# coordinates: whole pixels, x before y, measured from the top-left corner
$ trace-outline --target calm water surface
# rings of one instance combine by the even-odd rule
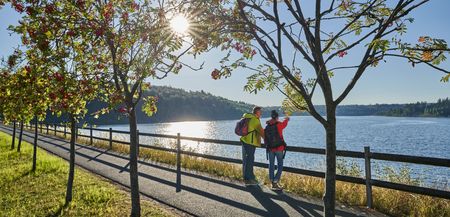
[[[446,158],[450,158],[450,118],[409,118],[366,116],[350,117],[342,116],[337,118],[337,146],[338,150],[364,151],[364,146],[370,146],[371,151],[375,152]],[[180,132],[182,136],[187,136],[238,141],[239,139],[234,133],[234,127],[237,120],[229,121],[213,121],[183,122],[148,124],[139,124],[138,129],[142,132],[175,135]],[[294,146],[325,148],[325,132],[323,128],[313,117],[292,117],[284,133],[287,145]],[[450,168],[423,166],[412,164],[392,163],[380,161],[374,161],[372,165],[375,176],[382,174],[381,169],[387,166],[396,168],[405,167],[411,168],[412,177],[422,179],[425,185],[432,185],[439,188],[447,188],[450,181]],[[182,141],[182,148],[201,153],[237,158],[241,158],[241,148],[230,146],[186,141]],[[320,171],[324,170],[325,160],[323,156],[310,154],[288,153],[284,163],[289,166]],[[141,136],[140,141],[144,144],[157,144],[167,147],[173,147],[175,141],[170,139],[158,139]],[[113,125],[109,126],[99,126],[99,128],[110,128],[129,131],[128,125]],[[256,161],[266,162],[265,150],[257,150]],[[345,158],[344,163],[357,163],[362,170],[363,161],[355,159]],[[120,134],[114,134],[115,139],[129,140],[128,136]],[[95,133],[99,136],[108,136],[108,133]],[[262,119],[263,127],[267,119]]]

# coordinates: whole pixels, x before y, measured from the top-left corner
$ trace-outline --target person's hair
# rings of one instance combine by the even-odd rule
[[[275,119],[279,117],[279,115],[277,111],[275,110],[273,110],[272,109],[271,114],[272,119]]]
[[[257,114],[255,113],[262,110],[262,107],[258,106],[256,106],[254,107],[252,112],[254,113],[252,114]]]

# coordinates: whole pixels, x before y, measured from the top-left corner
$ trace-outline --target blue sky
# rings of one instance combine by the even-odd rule
[[[364,104],[387,103],[404,103],[420,101],[435,101],[439,98],[450,97],[450,84],[439,82],[443,74],[425,66],[420,65],[413,68],[403,59],[387,59],[387,63],[382,63],[379,67],[371,68],[365,73],[356,86],[343,102],[342,104]],[[217,65],[219,59],[224,55],[219,52],[211,52],[198,58],[192,62],[198,64],[205,62],[204,70],[196,71],[183,70],[179,75],[170,75],[167,79],[156,81],[150,81],[155,85],[164,85],[191,90],[201,90],[230,99],[242,101],[265,106],[270,105],[280,105],[284,97],[276,91],[272,92],[262,91],[256,95],[243,92],[243,87],[250,72],[243,70],[235,71],[231,78],[218,80],[211,80],[210,73]],[[450,19],[450,0],[432,0],[411,14],[416,21],[408,26],[408,31],[404,38],[407,42],[415,42],[420,36],[427,35],[432,37],[444,39],[450,43],[450,28],[448,28]],[[6,28],[17,23],[19,16],[8,4],[0,12],[0,56],[7,56],[20,43],[20,39],[15,35],[10,35]],[[353,72],[338,71],[332,79],[336,96],[348,82]],[[345,61],[351,62],[359,61],[357,56],[347,55]],[[449,70],[450,63],[448,60],[443,66]],[[315,102],[321,104],[321,98],[316,96]],[[311,5],[306,4],[306,8]]]

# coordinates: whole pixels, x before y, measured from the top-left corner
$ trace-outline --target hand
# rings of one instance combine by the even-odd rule
[[[289,116],[285,116],[284,119],[289,121],[290,119],[290,117]]]

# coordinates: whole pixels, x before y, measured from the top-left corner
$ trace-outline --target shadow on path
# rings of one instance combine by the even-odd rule
[[[281,192],[275,194],[264,192],[261,186],[246,187],[238,184],[186,171],[182,171],[182,175],[201,180],[211,182],[238,190],[243,194],[247,192],[253,196],[264,209],[245,204],[245,202],[241,202],[222,197],[222,196],[210,193],[198,188],[182,185],[182,190],[237,208],[261,216],[289,216],[289,214],[281,207],[279,203],[285,203],[291,207],[302,216],[315,217],[321,216],[320,212],[322,212],[323,207],[319,205],[301,200]],[[97,163],[102,164],[117,169],[118,173],[126,172],[129,173],[128,165],[129,158],[125,155],[121,155],[109,150],[77,144],[76,155]],[[51,136],[43,135],[39,135],[38,141],[51,145],[69,152],[68,144],[68,141]],[[176,186],[175,179],[172,181],[167,180],[148,174],[140,172],[139,176],[174,188],[174,192]],[[172,173],[175,177],[176,170],[169,165],[157,164],[151,162],[139,160],[140,164]],[[123,167],[110,161],[99,159],[100,155],[106,155],[128,161]],[[353,217],[358,215],[340,210],[336,210],[336,214],[340,216],[349,216]],[[84,149],[98,153],[94,157],[80,152]],[[119,180],[115,180],[113,174],[108,174],[107,178],[117,183]],[[34,134],[24,132],[24,136],[34,139]],[[160,202],[161,201],[150,196],[141,191],[145,195]],[[91,171],[93,170],[77,163],[80,166]],[[4,130],[11,131],[10,129],[0,126]],[[56,153],[46,149],[48,151],[56,155]],[[171,205],[163,201],[163,204]],[[57,142],[64,143],[59,145]],[[127,187],[125,184],[118,183]],[[186,211],[181,209],[179,210]]]
[[[267,210],[267,213],[262,216],[273,217],[271,216],[284,217],[289,216],[287,212],[279,205],[272,200],[270,196],[261,189],[261,186],[257,185],[258,186],[249,186],[247,187],[247,191],[251,193],[254,198]]]

